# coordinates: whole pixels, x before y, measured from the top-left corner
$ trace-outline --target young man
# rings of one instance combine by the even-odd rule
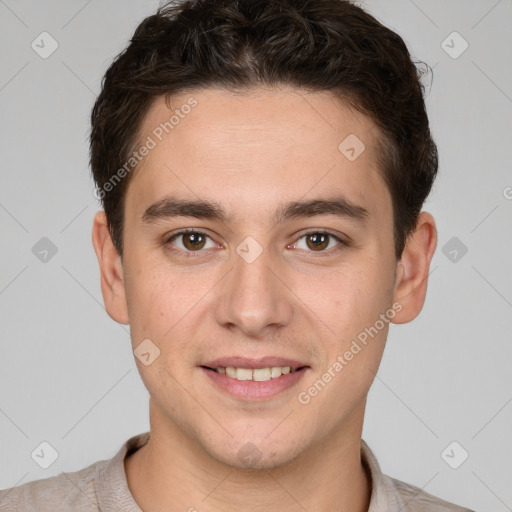
[[[434,218],[421,210],[437,172],[437,151],[430,134],[419,76],[402,39],[358,7],[344,0],[192,0],[164,6],[140,24],[128,48],[111,64],[92,114],[91,166],[104,209],[95,216],[92,239],[101,270],[101,286],[107,311],[115,321],[130,325],[132,345],[142,379],[150,394],[150,432],[129,439],[112,460],[98,462],[80,471],[30,483],[0,493],[1,510],[76,511],[323,511],[380,512],[467,511],[381,473],[375,457],[361,438],[366,398],[380,363],[390,323],[408,323],[420,313],[425,299],[429,267],[437,242]]]

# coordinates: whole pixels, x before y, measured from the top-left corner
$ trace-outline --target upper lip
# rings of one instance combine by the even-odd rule
[[[207,362],[202,365],[213,369],[221,367],[228,367],[252,369],[272,367],[283,367],[300,368],[308,365],[299,361],[286,358],[269,356],[265,357],[252,359],[244,357],[226,357],[220,358]]]

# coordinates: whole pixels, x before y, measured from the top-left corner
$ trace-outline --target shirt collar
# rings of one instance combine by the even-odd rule
[[[125,458],[130,454],[147,443],[151,432],[146,432],[132,437],[126,441],[114,457],[98,470],[96,477],[98,493],[98,501],[100,508],[103,512],[108,512],[120,509],[120,504],[124,512],[142,512],[133,497],[128,487],[124,463]],[[371,497],[368,512],[388,512],[392,510],[390,500],[389,484],[388,480],[382,472],[375,456],[365,441],[361,439],[361,457],[362,463],[370,477],[371,485]]]
[[[124,462],[125,458],[149,441],[150,432],[146,432],[132,437],[126,441],[113,458],[108,461],[106,465],[101,467],[96,475],[97,489],[97,495],[100,511],[105,512],[111,512],[122,510],[125,512],[143,512],[135,501],[128,487]]]
[[[370,477],[371,485],[371,497],[368,512],[391,512],[396,509],[391,507],[390,498],[391,493],[390,493],[388,477],[383,474],[375,456],[364,440],[361,440],[361,457],[362,463]]]

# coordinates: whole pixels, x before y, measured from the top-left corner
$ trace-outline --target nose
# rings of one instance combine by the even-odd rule
[[[245,258],[243,252],[233,254],[233,268],[226,277],[224,284],[219,291],[220,295],[216,310],[216,320],[222,327],[240,331],[247,337],[263,337],[268,330],[277,330],[282,327],[289,324],[293,314],[293,293],[290,291],[285,268],[268,250],[264,250],[256,259]]]

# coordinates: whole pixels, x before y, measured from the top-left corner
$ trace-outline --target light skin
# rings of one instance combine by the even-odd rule
[[[130,325],[133,349],[146,338],[159,347],[160,355],[148,367],[136,360],[141,377],[150,394],[150,442],[124,461],[129,488],[141,509],[149,511],[262,511],[344,510],[359,512],[367,511],[372,486],[361,463],[360,446],[366,398],[383,354],[389,323],[306,405],[298,401],[299,392],[307,391],[350,346],[359,333],[372,325],[396,302],[402,306],[390,322],[405,324],[419,315],[425,299],[429,266],[438,240],[432,215],[423,211],[399,261],[395,259],[391,197],[376,163],[378,130],[369,118],[341,103],[328,92],[309,93],[286,87],[273,89],[258,88],[240,95],[219,89],[204,89],[172,97],[172,108],[180,108],[192,95],[198,103],[142,161],[127,188],[124,225],[124,252],[122,261],[110,238],[104,213],[98,211],[93,224],[93,242],[100,266],[102,291],[107,312],[117,322]],[[309,366],[298,384],[267,400],[251,401],[235,398],[212,384],[200,365],[223,356],[280,356],[298,360]],[[287,202],[329,199],[339,197],[367,211],[365,218],[327,213],[305,217],[286,217],[274,224],[276,209]],[[184,200],[214,202],[225,211],[226,218],[163,217],[143,219],[144,212],[154,203],[170,196]],[[173,114],[161,96],[154,102],[140,130],[142,141]],[[337,147],[352,132],[365,144],[365,150],[352,162]],[[235,250],[250,235],[264,251],[249,264]],[[206,235],[198,250],[188,235],[169,237],[190,227]],[[324,230],[333,235],[318,247],[314,234]],[[257,457],[242,459],[241,454],[252,444]]]

